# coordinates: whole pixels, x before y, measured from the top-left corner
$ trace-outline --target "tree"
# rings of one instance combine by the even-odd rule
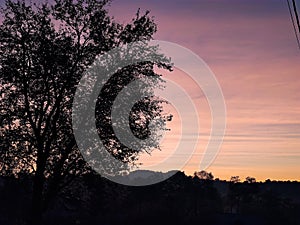
[[[241,187],[240,178],[239,176],[232,176],[230,179],[228,192],[228,196],[229,200],[230,208],[231,213],[233,213],[233,209],[235,206],[236,210],[236,213],[239,213],[240,209],[240,203],[242,191]]]
[[[238,176],[233,176],[230,178],[230,182],[234,184],[236,184],[240,182],[240,177]]]
[[[197,177],[201,180],[213,180],[214,177],[212,173],[210,172],[209,172],[202,170],[203,171],[195,172],[194,173],[194,177]]]
[[[256,179],[253,177],[249,177],[249,176],[245,178],[245,182],[250,184],[255,183],[256,183]]]
[[[77,85],[84,72],[94,61],[98,55],[108,51],[113,48],[136,41],[148,41],[156,31],[156,26],[148,11],[142,16],[138,10],[135,18],[127,25],[118,24],[109,17],[106,7],[110,0],[55,0],[53,4],[27,4],[23,1],[15,1],[7,0],[2,12],[3,20],[0,26],[0,88],[1,92],[0,115],[1,126],[0,131],[1,140],[0,151],[1,156],[0,166],[1,174],[6,176],[22,174],[29,174],[33,176],[32,217],[35,224],[41,219],[42,213],[56,193],[68,184],[73,177],[82,174],[89,173],[91,169],[84,160],[77,147],[72,128],[72,104]],[[111,128],[111,121],[107,116],[111,111],[111,103],[119,92],[130,82],[143,76],[160,77],[154,71],[154,66],[171,70],[171,65],[165,57],[161,56],[161,62],[145,62],[120,69],[104,87],[99,96],[97,106],[97,120],[99,136],[104,142],[107,149],[118,159],[125,162],[134,164],[139,153],[119,143]],[[158,116],[162,116],[161,101],[150,97],[136,104],[131,113],[130,124],[134,134],[141,139],[150,134],[147,130],[149,121]],[[141,125],[135,125],[135,119],[141,112],[147,115]]]

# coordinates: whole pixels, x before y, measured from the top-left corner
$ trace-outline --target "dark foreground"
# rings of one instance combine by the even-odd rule
[[[115,184],[96,175],[90,175],[74,178],[72,182],[52,200],[43,215],[42,225],[89,224],[93,225],[148,224],[191,224],[224,225],[284,225],[300,225],[300,182],[283,182],[275,181],[257,182],[249,180],[244,182],[234,182],[206,179],[200,179],[196,176],[187,176],[179,171],[175,176],[161,183],[149,186],[139,187],[131,187]],[[0,178],[0,225],[15,225],[30,224],[31,194],[31,179],[28,177],[18,178]]]

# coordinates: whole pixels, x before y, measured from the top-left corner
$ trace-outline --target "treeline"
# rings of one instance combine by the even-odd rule
[[[170,178],[158,184],[140,187],[125,186],[114,183],[95,174],[90,174],[74,178],[67,186],[52,199],[43,216],[43,225],[86,224],[96,225],[133,224],[208,224],[216,225],[261,224],[271,225],[282,224],[300,224],[300,183],[275,181],[258,182],[253,178],[249,177],[243,182],[236,176],[232,177],[230,181],[225,181],[214,179],[212,173],[202,172],[197,172],[192,176],[187,176],[182,172],[178,172]],[[16,178],[0,177],[0,224],[11,225],[27,224],[30,219],[30,207],[32,191],[32,179],[27,176]]]

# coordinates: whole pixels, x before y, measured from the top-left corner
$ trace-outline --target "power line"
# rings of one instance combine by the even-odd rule
[[[291,18],[294,30],[298,45],[298,46],[300,50],[300,43],[297,32],[295,24],[294,18],[292,14],[291,7],[289,1],[290,0],[287,0],[287,4],[288,4],[289,11]],[[299,20],[297,16],[297,18],[299,24]],[[297,12],[295,8],[293,9]],[[300,30],[300,25],[299,28]]]
[[[295,0],[292,0],[293,4],[294,11],[297,23],[299,31],[300,34],[300,27],[298,15],[296,5]]]

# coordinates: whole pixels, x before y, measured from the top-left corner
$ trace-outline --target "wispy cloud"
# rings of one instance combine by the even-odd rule
[[[300,53],[295,38],[285,1],[254,0],[250,2],[235,0],[230,1],[204,0],[200,1],[196,0],[179,1],[169,0],[164,1],[114,0],[110,12],[120,21],[128,21],[138,8],[142,10],[150,9],[158,25],[159,30],[154,38],[175,42],[189,48],[205,60],[215,74],[220,84],[224,94],[227,107],[227,130],[222,148],[218,156],[210,168],[217,176],[227,178],[231,175],[252,175],[260,179],[272,178],[277,179],[300,179],[300,174],[296,172],[300,170],[300,91]],[[210,123],[210,113],[205,97],[199,88],[178,70],[173,76],[174,80],[181,82],[182,87],[188,90],[198,107],[201,116],[200,121],[202,132],[199,136],[201,140],[195,154],[184,169],[191,173],[198,168],[209,137]],[[160,157],[159,154],[166,156],[171,152],[178,137],[179,124],[174,123],[171,138],[164,144],[165,150],[152,157],[153,162]],[[166,169],[173,165],[165,165]]]

